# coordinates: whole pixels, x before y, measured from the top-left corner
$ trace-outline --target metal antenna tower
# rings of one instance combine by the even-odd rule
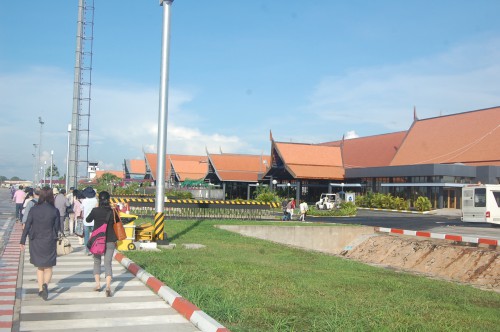
[[[76,46],[76,58],[75,65],[72,116],[68,162],[68,186],[77,188],[78,179],[88,177],[88,158],[90,126],[91,86],[92,58],[94,15],[94,0],[79,0]]]

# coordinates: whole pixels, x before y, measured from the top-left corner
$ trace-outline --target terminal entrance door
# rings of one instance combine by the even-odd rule
[[[461,207],[460,201],[461,197],[461,189],[459,188],[444,188],[443,193],[444,191],[444,208],[456,209],[460,209]]]

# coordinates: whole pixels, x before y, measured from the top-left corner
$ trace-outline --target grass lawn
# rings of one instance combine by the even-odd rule
[[[241,224],[243,221],[175,221],[167,220],[166,225],[169,241],[178,245],[176,249],[159,252],[131,251],[124,254],[232,331],[500,331],[500,294],[470,287],[370,266],[325,254],[291,248],[261,240],[248,238],[226,231],[215,228],[214,224]],[[193,250],[181,248],[182,243],[202,243],[206,248]],[[248,222],[244,224],[265,224],[265,222]]]

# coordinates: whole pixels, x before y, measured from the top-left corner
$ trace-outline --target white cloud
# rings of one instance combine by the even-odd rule
[[[0,139],[5,143],[16,137],[16,144],[0,144],[0,174],[10,177],[15,175],[29,179],[33,179],[34,160],[32,156],[34,152],[33,144],[39,144],[40,132],[39,116],[43,118],[42,137],[42,163],[50,160],[50,151],[54,149],[54,163],[61,169],[65,169],[67,146],[67,124],[71,122],[73,77],[71,73],[66,73],[56,68],[35,67],[22,72],[6,74],[0,73],[0,108],[2,112]],[[107,81],[106,86],[94,84],[92,92],[89,160],[94,161],[99,160],[101,169],[120,169],[124,159],[131,159],[145,151],[156,152],[158,124],[158,88],[124,83],[115,83]],[[240,151],[249,147],[236,136],[225,136],[216,132],[203,132],[195,126],[203,120],[196,112],[187,108],[194,97],[192,92],[173,88],[169,91],[169,99],[167,141],[167,150],[175,153],[192,154],[205,154],[205,147],[212,149],[222,147],[224,151]]]
[[[349,139],[358,138],[359,136],[354,130],[353,131],[349,131],[344,134],[344,139]]]
[[[324,120],[350,127],[369,124],[392,130],[403,130],[408,128],[413,118],[412,110],[415,105],[419,118],[424,118],[485,108],[499,105],[500,83],[500,66],[497,61],[500,56],[500,39],[486,41],[457,46],[446,53],[393,65],[370,68],[362,68],[348,72],[342,76],[325,77],[316,87],[311,97],[309,111]]]

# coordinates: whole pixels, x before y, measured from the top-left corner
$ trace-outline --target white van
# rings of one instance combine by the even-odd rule
[[[500,225],[500,185],[484,184],[485,185],[480,184],[476,185],[468,185],[462,188],[462,222],[486,222]]]

